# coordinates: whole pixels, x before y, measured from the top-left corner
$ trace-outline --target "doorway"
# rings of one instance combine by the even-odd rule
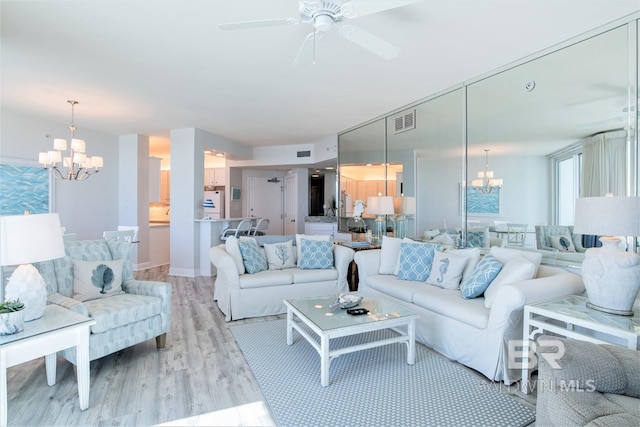
[[[268,218],[270,221],[269,228],[265,233],[271,235],[283,235],[283,222],[282,218],[283,202],[283,187],[282,180],[276,177],[270,179],[264,178],[252,177],[248,179],[248,209],[247,216],[254,218]]]
[[[309,216],[322,216],[326,214],[323,207],[324,199],[324,192],[325,188],[324,183],[325,180],[323,174],[318,176],[311,176],[309,179],[309,190],[310,194],[309,201]]]

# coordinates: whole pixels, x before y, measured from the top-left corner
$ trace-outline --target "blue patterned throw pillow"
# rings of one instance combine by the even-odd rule
[[[252,274],[265,270],[268,268],[267,262],[260,252],[257,244],[254,240],[240,241],[238,243],[243,260],[244,266],[247,273]]]
[[[463,282],[460,288],[463,298],[468,299],[476,298],[483,294],[493,280],[498,275],[503,265],[490,254],[483,257],[477,265],[472,275]]]
[[[333,268],[333,243],[329,241],[312,240],[306,239],[301,239],[301,258],[299,266],[300,269],[329,269]]]
[[[401,245],[399,261],[400,265],[398,275],[398,279],[402,280],[421,281],[426,281],[431,272],[435,251],[440,249],[441,244],[421,243],[412,243],[402,242]]]

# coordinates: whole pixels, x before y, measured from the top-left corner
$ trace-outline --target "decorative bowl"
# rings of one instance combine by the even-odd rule
[[[336,302],[341,309],[346,309],[355,307],[360,304],[363,298],[364,297],[352,294],[345,294],[339,295]]]

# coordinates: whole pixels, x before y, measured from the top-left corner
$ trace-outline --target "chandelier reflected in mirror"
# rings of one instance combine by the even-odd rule
[[[485,194],[490,194],[502,187],[503,183],[503,179],[498,179],[494,177],[494,172],[489,170],[488,155],[490,149],[484,149],[486,158],[485,163],[485,167],[484,171],[479,171],[477,174],[477,179],[473,180],[471,184],[474,189],[480,193]]]
[[[79,102],[71,99],[67,101],[71,106],[71,122],[68,128],[71,133],[70,145],[66,139],[54,138],[54,150],[39,153],[39,163],[43,165],[45,169],[52,168],[53,174],[57,179],[81,181],[98,172],[100,167],[103,167],[103,158],[100,156],[87,156],[85,150],[85,140],[75,138],[76,127],[74,123],[74,108]]]

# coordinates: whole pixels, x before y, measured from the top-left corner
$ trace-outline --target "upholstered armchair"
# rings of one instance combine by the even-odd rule
[[[542,335],[537,339],[538,365],[536,418],[536,425],[547,426],[636,426],[640,425],[640,351],[613,345],[600,345],[589,342]],[[554,369],[543,355],[563,353],[562,357],[554,360],[559,365],[559,369]],[[561,343],[561,350],[551,343],[545,344],[546,340],[553,340]]]
[[[560,241],[560,236],[569,236],[576,252],[584,253],[586,249],[582,245],[582,235],[573,233],[573,226],[547,225],[536,225],[535,228],[537,249],[556,251],[563,249],[553,242],[557,237]]]
[[[93,360],[155,337],[157,348],[163,348],[170,325],[171,284],[163,282],[134,280],[130,260],[131,242],[125,241],[99,239],[101,240],[65,241],[65,257],[36,264],[46,283],[48,294],[48,303],[56,304],[96,320],[96,324],[91,326],[89,341],[89,357]],[[112,262],[121,266],[121,270],[115,267],[114,276],[120,273],[122,278],[121,288],[123,292],[119,291],[96,299],[83,300],[78,298],[78,282],[74,275],[83,261],[104,261],[107,266]],[[76,352],[68,349],[60,353],[71,362],[76,364]],[[104,288],[94,290],[102,295]],[[93,280],[90,275],[89,282]],[[93,269],[92,274],[98,269]]]

